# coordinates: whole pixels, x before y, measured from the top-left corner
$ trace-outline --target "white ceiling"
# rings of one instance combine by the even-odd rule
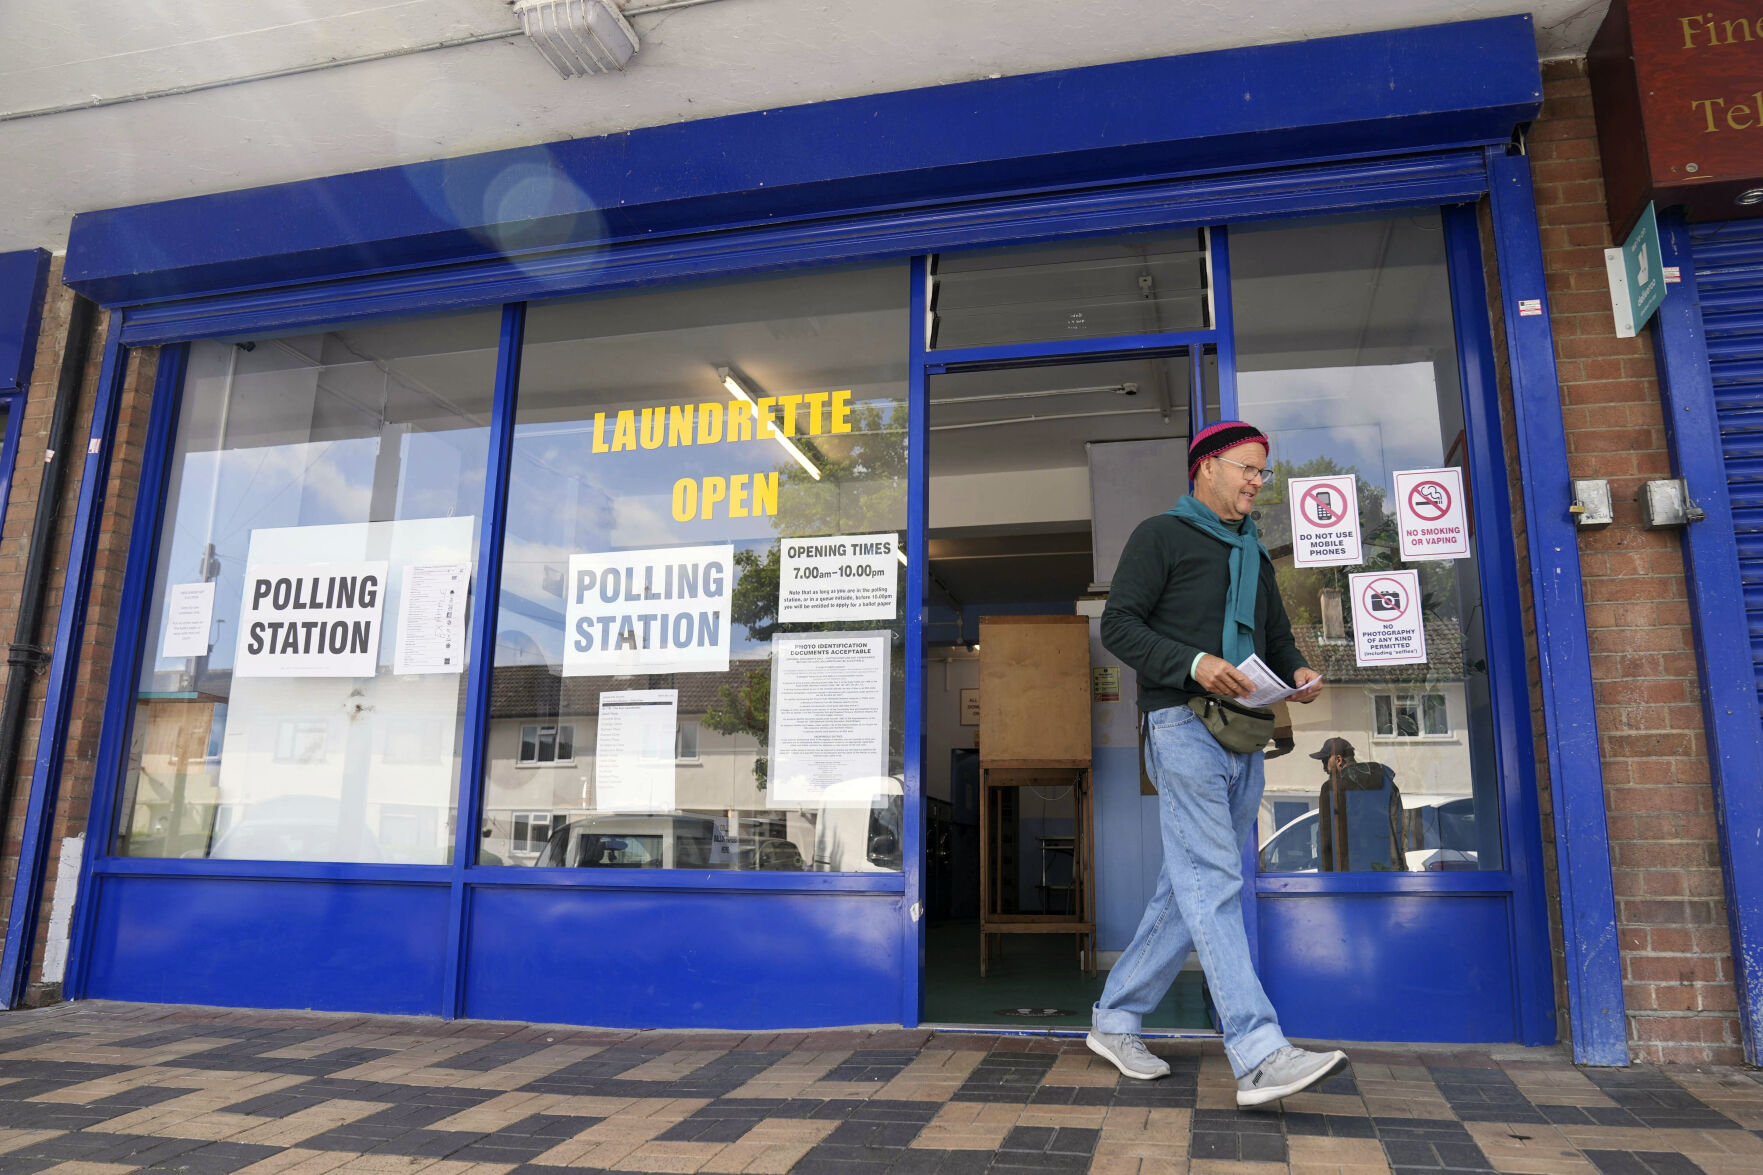
[[[11,50],[0,65],[0,250],[42,246],[60,251],[73,213],[794,104],[1003,75],[1521,12],[1536,16],[1542,58],[1581,55],[1601,20],[1608,0],[1088,0],[725,0],[631,18],[643,45],[624,74],[565,81],[521,37],[443,48],[170,96],[146,95],[493,34],[516,26],[505,0],[252,0],[10,0],[0,7],[0,43]],[[631,10],[656,0],[625,0]]]

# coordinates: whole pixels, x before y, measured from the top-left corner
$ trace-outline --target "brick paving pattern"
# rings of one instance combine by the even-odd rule
[[[628,1032],[520,1024],[84,1003],[0,1015],[0,1175],[113,1175],[141,1171],[220,1175],[322,1175],[333,1172],[424,1172],[428,1175],[549,1175],[586,1170],[688,1175],[1175,1175],[1758,1175],[1763,1172],[1763,1073],[1730,1067],[1577,1070],[1559,1050],[1354,1048],[1352,1067],[1274,1110],[1238,1111],[1229,1069],[1216,1041],[1153,1041],[1172,1074],[1151,1084],[1123,1079],[1074,1038],[978,1036],[898,1029],[763,1033]]]

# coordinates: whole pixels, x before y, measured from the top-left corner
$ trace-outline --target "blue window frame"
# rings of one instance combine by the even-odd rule
[[[591,871],[596,877],[540,875],[513,881],[491,878],[474,858],[476,839],[458,835],[443,888],[450,896],[430,914],[445,950],[402,955],[357,989],[357,997],[373,1000],[375,985],[391,985],[393,974],[412,969],[437,973],[438,985],[428,997],[445,1014],[480,1014],[510,1007],[536,1016],[557,1008],[506,997],[500,1002],[475,1003],[471,992],[484,984],[485,966],[471,962],[471,941],[488,933],[475,919],[476,911],[503,906],[518,891],[538,889],[622,891],[637,883],[627,871]],[[924,405],[926,376],[983,365],[1034,365],[1060,359],[1167,353],[1204,354],[1217,368],[1216,403],[1203,404],[1197,363],[1190,405],[1209,418],[1235,411],[1235,353],[1230,298],[1217,297],[1212,327],[1197,330],[925,350],[922,326],[927,320],[929,268],[921,257],[911,267],[913,377],[908,391],[915,405]],[[732,875],[718,878],[715,888],[754,895],[827,893],[918,900],[922,719],[917,704],[907,707],[905,872],[895,875]],[[129,879],[299,877],[325,888],[443,883],[425,868],[335,864],[232,865],[216,872],[213,862],[147,861],[100,856],[92,864],[97,893]],[[505,508],[514,398],[526,312],[519,302],[504,310],[483,517],[498,520]],[[483,676],[474,670],[466,686],[466,723],[461,735],[460,826],[483,824],[482,740],[487,736]],[[909,416],[908,459],[920,473],[912,479],[909,496],[908,599],[921,596],[926,531],[925,424],[921,410]],[[1364,878],[1263,878],[1256,885],[1261,897],[1367,891]],[[176,427],[174,383],[167,383],[153,421],[153,457],[143,489],[164,478],[164,449]],[[485,623],[483,611],[496,596],[498,542],[485,542],[479,548],[474,623]],[[141,537],[156,526],[161,495],[143,493],[130,576],[147,579],[136,560],[151,560],[151,543]],[[907,697],[917,699],[923,678],[918,609],[907,609]],[[1229,234],[1215,227],[1206,233],[1214,290],[1228,290]],[[922,955],[921,924],[905,918],[897,947],[877,947],[883,955],[902,963]],[[1401,893],[1466,893],[1474,886],[1459,877],[1396,880]],[[645,869],[642,890],[672,892],[680,902],[705,883],[691,877],[661,878]],[[901,1020],[914,1023],[918,1016],[917,966],[893,969],[901,981]],[[1513,879],[1505,874],[1483,879],[1482,890],[1511,894]],[[477,657],[485,658],[494,623],[473,630]],[[182,348],[172,348],[164,379],[180,381]],[[1525,807],[1508,793],[1505,821],[1521,820]],[[128,629],[137,649],[142,635],[139,615]],[[108,787],[98,810],[114,821]],[[106,771],[116,770],[117,754],[107,744]],[[238,994],[273,1002],[247,985]],[[88,919],[99,903],[86,903]]]

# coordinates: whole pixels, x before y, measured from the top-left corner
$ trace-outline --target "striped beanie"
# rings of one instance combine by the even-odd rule
[[[1204,460],[1221,454],[1241,444],[1255,442],[1270,450],[1269,438],[1258,429],[1242,421],[1220,421],[1201,430],[1193,439],[1190,445],[1188,474],[1190,482],[1194,480],[1199,466]]]

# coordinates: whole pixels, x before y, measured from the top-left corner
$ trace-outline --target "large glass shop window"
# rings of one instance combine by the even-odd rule
[[[1301,650],[1328,682],[1318,702],[1291,708],[1295,746],[1269,754],[1259,828],[1261,869],[1277,873],[1485,870],[1502,867],[1497,776],[1477,545],[1511,537],[1476,533],[1469,508],[1478,487],[1471,475],[1441,218],[1435,209],[1383,218],[1315,220],[1232,230],[1231,280],[1237,329],[1239,414],[1270,434],[1272,475],[1260,496],[1260,525]]]
[[[527,321],[505,533],[479,859],[482,863],[569,868],[874,872],[901,868],[903,751],[908,277],[903,263],[534,306]]]
[[[239,342],[202,342],[191,346],[158,554],[116,850],[121,855],[307,861],[445,863],[453,841],[471,578],[480,526],[499,315],[488,313]]]

